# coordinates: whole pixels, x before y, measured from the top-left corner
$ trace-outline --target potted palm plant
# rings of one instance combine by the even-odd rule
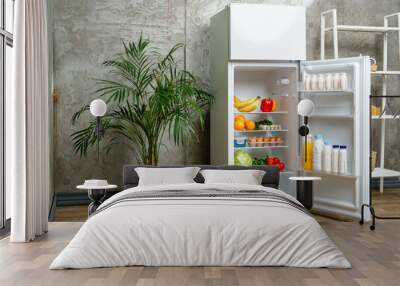
[[[148,165],[157,165],[164,134],[168,134],[176,145],[183,145],[197,138],[196,124],[200,121],[200,126],[203,131],[207,109],[213,100],[213,96],[204,90],[194,76],[189,72],[179,69],[174,58],[174,53],[181,48],[181,44],[176,45],[165,55],[161,55],[156,49],[151,46],[150,41],[141,37],[137,41],[123,43],[123,52],[112,59],[104,62],[103,66],[110,70],[110,78],[97,80],[96,94],[104,98],[109,106],[109,112],[101,119],[104,130],[108,130],[105,138],[96,138],[96,120],[90,121],[86,127],[73,133],[72,138],[74,151],[82,156],[86,155],[89,148],[96,144],[96,140],[106,140],[106,146],[108,150],[113,146],[122,142],[129,142],[129,145],[140,163]],[[89,105],[85,105],[72,116],[73,125],[79,120],[81,114],[89,110]],[[124,138],[128,140],[120,140]]]

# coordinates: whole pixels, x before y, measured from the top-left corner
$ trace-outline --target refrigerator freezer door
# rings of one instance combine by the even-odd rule
[[[272,5],[258,4],[246,4],[234,3],[230,5],[230,60],[302,60],[306,59],[306,36],[305,31],[306,27],[305,14],[305,7],[295,6]]]
[[[315,184],[315,208],[322,211],[355,218],[360,218],[360,211],[362,203],[369,203],[369,154],[370,150],[369,127],[370,66],[369,56],[328,60],[314,61],[300,61],[301,78],[311,78],[311,81],[317,80],[317,84],[311,84],[316,90],[303,89],[305,83],[300,83],[300,99],[305,98],[311,99],[315,105],[315,110],[309,118],[310,133],[314,135],[322,134],[324,141],[329,141],[330,145],[347,145],[347,164],[348,174],[335,174],[322,171],[313,171],[324,178]],[[326,81],[333,81],[332,85]],[[342,89],[341,83],[345,85]]]

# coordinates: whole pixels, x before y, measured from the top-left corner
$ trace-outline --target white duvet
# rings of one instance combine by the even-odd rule
[[[291,206],[257,199],[217,198],[203,198],[167,199],[163,198],[135,201],[125,201],[111,206],[88,219],[68,245],[51,264],[50,269],[106,267],[126,266],[131,265],[160,266],[279,266],[349,268],[350,264],[341,252],[330,239],[314,218]],[[123,191],[104,202],[99,208],[103,208],[120,197],[131,192],[162,190],[198,190],[213,188],[225,188],[231,190],[247,189],[267,190],[294,199],[278,190],[266,187],[231,184],[182,184],[176,185],[137,187]]]

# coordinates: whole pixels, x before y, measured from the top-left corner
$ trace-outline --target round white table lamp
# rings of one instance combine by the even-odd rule
[[[100,155],[99,146],[99,142],[101,138],[104,134],[104,129],[101,123],[100,117],[104,116],[105,115],[107,110],[107,106],[105,102],[101,99],[94,99],[90,104],[90,111],[92,115],[96,117],[96,127],[97,147],[97,158],[99,161],[99,153]]]
[[[107,106],[105,102],[101,99],[94,99],[90,104],[90,111],[92,115],[96,117],[100,117],[104,116],[107,110]]]
[[[304,99],[299,102],[297,107],[298,111],[298,114],[305,117],[309,116],[313,113],[315,106],[313,102],[309,99]]]

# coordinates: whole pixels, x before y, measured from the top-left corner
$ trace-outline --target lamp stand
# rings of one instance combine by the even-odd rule
[[[98,162],[100,158],[100,141],[104,134],[104,129],[101,123],[101,119],[100,116],[97,116],[96,119],[96,128],[97,146],[97,158]]]
[[[299,129],[299,135],[303,137],[305,137],[304,146],[304,160],[306,163],[307,159],[307,135],[309,134],[308,121],[308,116],[304,116],[304,120],[303,124]]]

